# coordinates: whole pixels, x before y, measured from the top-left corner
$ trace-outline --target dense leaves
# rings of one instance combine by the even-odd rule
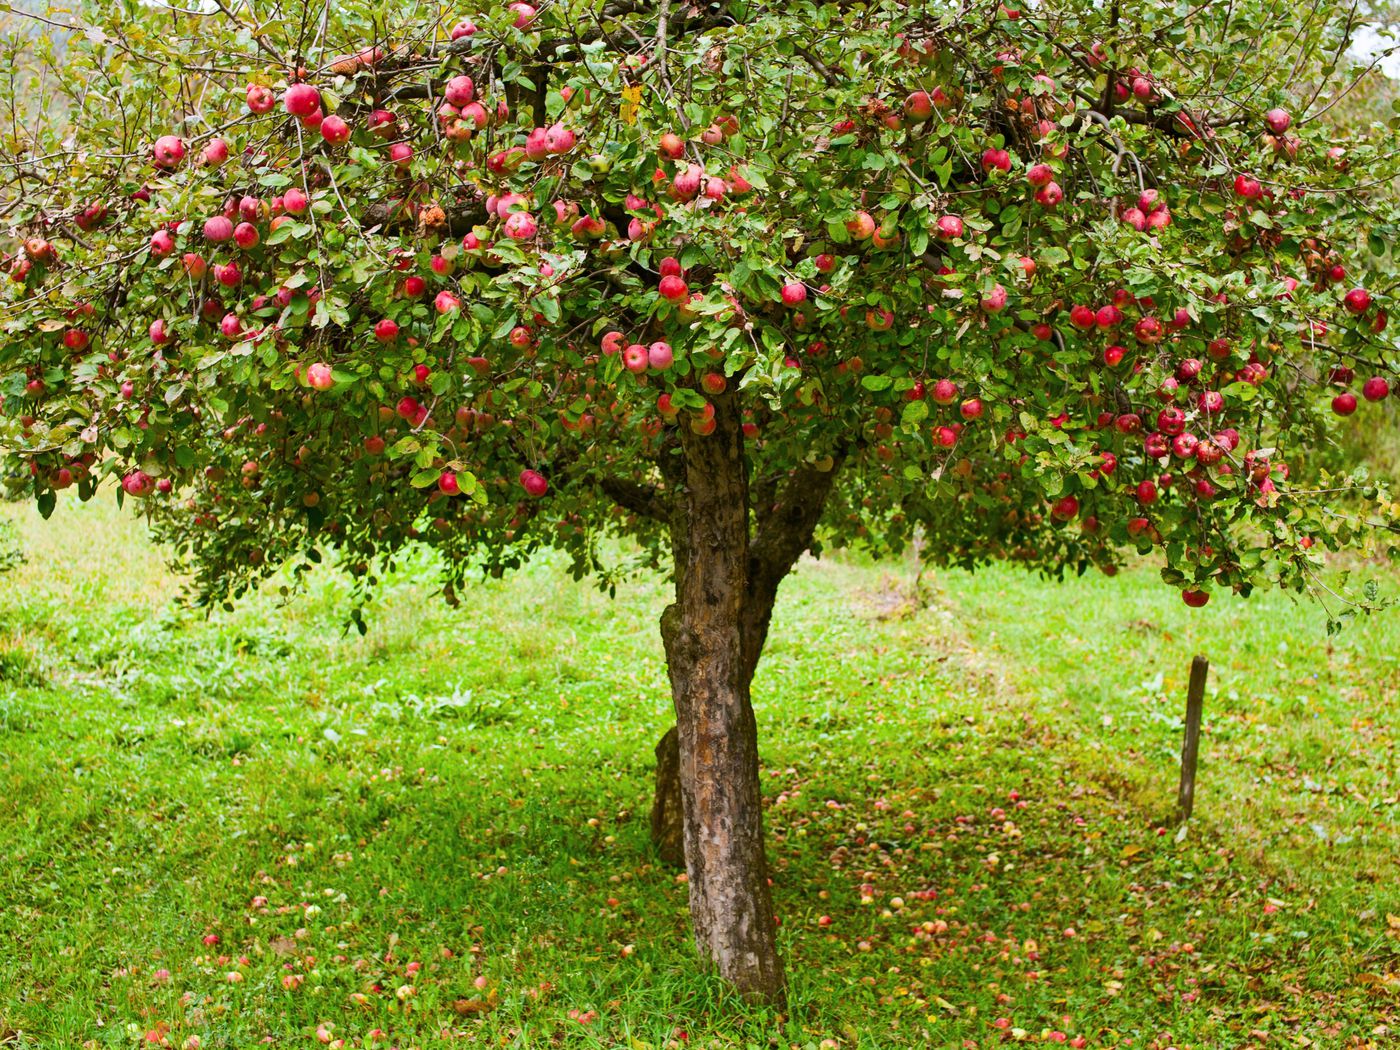
[[[1387,494],[1361,477],[1290,476],[1289,466],[1326,441],[1329,418],[1387,395],[1396,357],[1386,315],[1393,283],[1373,271],[1393,234],[1394,137],[1380,126],[1343,141],[1321,116],[1351,87],[1339,60],[1354,27],[1337,6],[1060,3],[1017,11],[983,2],[955,10],[893,3],[569,3],[404,15],[398,5],[355,3],[250,12],[224,4],[201,16],[129,4],[89,5],[58,59],[51,38],[15,39],[45,103],[3,142],[12,232],[0,370],[12,479],[51,510],[59,489],[89,497],[103,476],[118,478],[194,560],[205,597],[224,598],[278,562],[335,548],[368,586],[394,551],[417,539],[443,548],[457,577],[473,563],[504,570],[541,544],[568,549],[579,573],[599,571],[598,538],[625,532],[655,561],[669,550],[683,429],[712,430],[715,399],[739,391],[756,530],[793,489],[825,492],[816,475],[839,471],[822,517],[821,542],[901,549],[916,533],[937,563],[1013,558],[1055,572],[1115,567],[1122,550],[1156,551],[1190,603],[1264,580],[1312,588],[1322,549],[1363,544],[1394,516]]]

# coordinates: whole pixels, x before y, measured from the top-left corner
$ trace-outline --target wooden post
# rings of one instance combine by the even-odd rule
[[[1189,682],[1177,806],[1179,820],[1184,821],[1191,817],[1193,808],[1200,732],[1205,688],[1208,671],[1208,661],[1205,657],[1198,655],[1193,659]]]

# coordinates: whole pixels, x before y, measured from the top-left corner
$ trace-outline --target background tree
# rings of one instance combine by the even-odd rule
[[[1155,556],[1189,605],[1265,583],[1315,592],[1324,550],[1369,545],[1394,515],[1385,491],[1357,475],[1290,477],[1290,462],[1327,441],[1331,419],[1387,397],[1395,359],[1385,317],[1393,281],[1368,271],[1394,234],[1394,137],[1378,127],[1343,142],[1316,117],[1350,85],[1338,72],[1356,23],[1338,6],[1057,3],[1018,10],[997,4],[561,2],[466,12],[387,4],[214,4],[207,15],[129,4],[88,4],[59,63],[50,38],[11,38],[9,58],[37,63],[43,110],[31,120],[12,84],[2,145],[12,235],[0,346],[3,441],[13,481],[48,513],[64,489],[89,499],[105,477],[143,505],[192,571],[203,601],[232,601],[277,565],[341,558],[369,593],[403,546],[428,543],[442,552],[445,597],[472,571],[503,572],[550,545],[607,585],[636,564],[669,567],[677,592],[661,623],[675,705],[684,848],[695,937],[701,955],[744,993],[776,1000],[783,990],[764,856],[752,681],[780,583],[805,551],[854,543],[891,554],[918,535],[935,565],[1009,558],[1054,574],[1114,569],[1126,551]],[[633,540],[619,563],[601,553],[608,536]]]

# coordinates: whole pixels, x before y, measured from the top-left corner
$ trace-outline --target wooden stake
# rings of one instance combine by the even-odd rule
[[[1177,807],[1179,820],[1184,821],[1191,817],[1193,808],[1201,723],[1203,708],[1205,686],[1208,672],[1208,660],[1198,654],[1193,660],[1189,680],[1184,738],[1182,752]]]

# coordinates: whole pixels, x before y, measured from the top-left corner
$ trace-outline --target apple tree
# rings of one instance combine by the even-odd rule
[[[231,602],[277,566],[338,559],[368,593],[406,545],[437,548],[447,601],[471,572],[506,572],[544,546],[563,549],[580,577],[653,564],[674,574],[675,600],[660,621],[677,720],[672,742],[695,941],[703,959],[746,995],[777,1000],[784,986],[764,853],[752,682],[780,584],[805,552],[854,544],[888,555],[917,538],[932,564],[968,566],[1006,558],[1049,573],[1115,571],[1125,557],[1152,557],[1189,606],[1265,584],[1323,593],[1338,611],[1374,603],[1375,591],[1331,594],[1318,577],[1326,550],[1376,547],[1396,518],[1385,489],[1361,473],[1330,477],[1307,454],[1326,445],[1334,420],[1388,397],[1397,359],[1388,320],[1396,141],[1380,124],[1342,139],[1326,113],[1348,90],[1345,55],[1354,25],[1343,6],[1062,0],[1026,6],[798,0],[524,0],[466,11],[431,5],[215,0],[190,10],[118,0],[48,17],[5,43],[11,67],[0,150],[8,244],[0,309],[0,441],[7,487],[49,512],[63,495],[136,501],[192,571],[202,601]]]

